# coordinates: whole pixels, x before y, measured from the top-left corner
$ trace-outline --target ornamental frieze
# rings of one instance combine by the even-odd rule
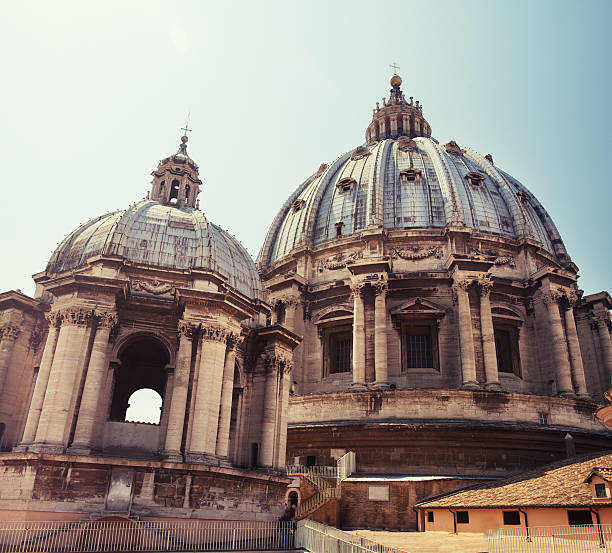
[[[409,248],[392,248],[390,254],[393,259],[399,258],[407,260],[419,260],[434,256],[434,257],[441,258],[442,254],[442,249],[434,246],[425,248],[416,246]]]
[[[173,294],[175,290],[175,285],[173,284],[155,279],[150,281],[144,280],[134,280],[130,281],[132,290],[139,291],[144,291],[154,295],[158,295]]]
[[[321,260],[317,262],[317,268],[319,272],[323,272],[325,270],[336,270],[341,269],[346,267],[348,263],[363,258],[363,252],[356,252],[346,255],[341,253]]]

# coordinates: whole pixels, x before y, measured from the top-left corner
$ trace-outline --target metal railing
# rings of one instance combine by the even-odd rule
[[[612,552],[612,525],[585,526],[529,527],[506,528],[487,532],[488,553],[592,553],[596,552],[601,553]]]
[[[295,544],[296,548],[303,548],[312,553],[407,553],[403,550],[389,547],[356,535],[351,533],[345,532],[329,526],[309,520],[302,520],[297,523],[297,528],[295,534]]]
[[[0,553],[17,552],[83,553],[104,552],[168,552],[282,550],[294,549],[294,523],[275,521],[183,521],[162,522],[125,520],[109,521],[85,521],[71,522],[34,522],[30,521],[0,522]]]

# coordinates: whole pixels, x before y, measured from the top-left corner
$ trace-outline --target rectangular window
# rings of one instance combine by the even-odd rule
[[[434,353],[433,349],[432,326],[406,326],[404,333],[404,365],[406,369],[417,368],[434,368]]]
[[[434,522],[434,512],[432,511],[428,511],[427,514],[427,522],[432,523]]]
[[[568,510],[568,520],[570,526],[580,526],[585,525],[592,526],[593,524],[591,512],[588,510]]]
[[[469,524],[469,512],[467,511],[457,511],[456,514],[456,519],[458,524]]]
[[[607,494],[606,485],[602,483],[598,484],[595,484],[595,493],[597,498],[607,498]]]
[[[494,329],[494,337],[497,357],[498,371],[505,373],[514,373],[512,354],[512,344],[510,331],[506,330]]]
[[[306,465],[307,467],[311,467],[316,465],[316,456],[315,456],[310,455],[306,457]]]
[[[541,425],[548,425],[549,423],[548,418],[548,414],[546,413],[539,413],[539,421]]]
[[[503,521],[504,525],[521,525],[520,516],[520,512],[517,510],[513,510],[511,511],[503,511]]]
[[[330,335],[330,368],[329,373],[340,373],[351,372],[352,342],[352,336],[349,332]]]

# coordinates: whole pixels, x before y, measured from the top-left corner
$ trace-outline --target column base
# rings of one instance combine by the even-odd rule
[[[67,454],[78,455],[86,456],[91,454],[91,449],[89,446],[83,445],[77,445],[70,446],[66,451]]]
[[[363,391],[367,390],[367,385],[366,387],[365,383],[352,383],[348,390],[351,391]]]
[[[32,444],[19,444],[13,448],[12,451],[15,452],[27,452],[29,449],[31,445]]]
[[[165,451],[162,455],[163,460],[171,462],[183,463],[183,456],[180,452],[174,451]]]
[[[493,382],[485,384],[485,388],[488,390],[493,391],[502,391],[502,388],[499,382]]]
[[[53,444],[39,443],[35,443],[28,446],[28,451],[37,453],[60,454],[65,453],[66,449],[63,444]]]
[[[466,382],[462,384],[461,388],[467,390],[480,390],[482,389],[479,383],[475,381],[469,381],[471,382]]]
[[[390,388],[390,387],[389,383],[385,382],[374,382],[371,387],[372,389],[377,390],[386,390]]]
[[[220,466],[220,458],[213,454],[206,453],[200,452],[187,452],[185,455],[185,462],[190,463],[199,464],[203,464],[215,466]]]
[[[578,397],[573,392],[567,391],[561,391],[563,392],[558,392],[558,396],[566,398],[573,398],[571,399]]]
[[[578,399],[587,400],[592,400],[592,396],[590,394],[586,393],[582,394],[578,394],[577,397]]]

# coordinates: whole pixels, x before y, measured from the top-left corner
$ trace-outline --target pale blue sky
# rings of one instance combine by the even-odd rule
[[[198,162],[204,184],[199,203],[208,218],[234,233],[255,257],[272,219],[289,194],[321,164],[362,143],[376,101],[388,94],[389,63],[398,62],[405,94],[421,101],[435,138],[454,141],[494,157],[496,164],[523,182],[550,212],[581,275],[580,286],[588,293],[611,288],[609,158],[612,148],[611,83],[610,79],[612,2],[511,1],[245,2],[87,2],[3,2],[0,25],[2,196],[0,204],[0,246],[4,262],[0,276],[0,291],[17,288],[32,294],[31,274],[43,270],[56,244],[80,223],[103,212],[122,208],[145,196],[158,159],[176,151],[187,111],[191,111],[190,155]]]

